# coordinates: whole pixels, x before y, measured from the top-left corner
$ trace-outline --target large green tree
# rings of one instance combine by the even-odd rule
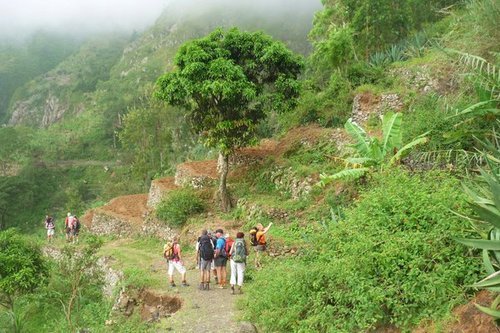
[[[220,176],[219,191],[223,210],[228,211],[231,205],[226,186],[229,156],[236,148],[248,145],[255,139],[255,127],[270,111],[283,112],[293,107],[299,94],[299,85],[298,78],[303,66],[303,61],[300,56],[293,53],[282,43],[261,32],[245,32],[234,28],[227,30],[217,29],[206,37],[190,41],[182,45],[176,55],[175,61],[176,69],[158,78],[157,96],[172,105],[179,106],[187,110],[190,123],[195,132],[200,133],[207,146],[218,149],[219,153],[218,165]]]

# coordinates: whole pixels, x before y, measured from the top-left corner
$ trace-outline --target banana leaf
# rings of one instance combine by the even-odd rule
[[[391,165],[395,163],[405,156],[411,149],[418,145],[426,143],[428,141],[427,137],[420,137],[422,138],[418,138],[407,144],[398,151],[390,160],[389,164]]]
[[[367,173],[370,169],[371,168],[356,168],[352,169],[346,169],[331,175],[320,174],[320,179],[321,179],[319,183],[320,186],[324,186],[331,182],[332,181],[342,179],[350,179],[352,180],[357,179],[361,177]]]
[[[397,113],[389,112],[384,115],[382,127],[383,133],[382,151],[384,156],[385,156],[387,152],[392,152],[393,148],[397,148],[401,147],[402,143],[402,133],[401,129],[402,121],[402,113]]]
[[[355,142],[353,145],[360,155],[367,157],[370,156],[370,144],[371,140],[363,129],[350,118],[345,124],[344,126],[348,134],[353,138]]]

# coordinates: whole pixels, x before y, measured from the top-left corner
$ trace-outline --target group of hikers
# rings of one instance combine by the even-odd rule
[[[74,242],[72,243],[78,242],[78,238],[81,226],[81,224],[77,216],[72,214],[68,211],[65,221],[64,232],[65,230],[66,240],[68,242]],[[46,215],[45,220],[45,227],[47,231],[47,238],[48,242],[52,242],[53,238],[55,234],[55,222],[53,217],[49,215]]]
[[[199,290],[210,290],[211,272],[213,273],[216,286],[221,289],[225,289],[227,282],[227,264],[229,261],[231,270],[229,283],[232,295],[236,293],[236,286],[240,294],[242,290],[247,259],[250,253],[243,232],[237,232],[236,239],[232,239],[228,234],[224,234],[223,229],[217,229],[214,234],[209,230],[203,230],[196,243],[196,265],[200,272],[200,277]],[[179,243],[179,237],[175,237],[172,242],[167,243],[164,247],[163,252],[163,256],[167,260],[169,281],[171,288],[176,286],[173,276],[175,269],[181,274],[181,282],[182,286],[189,286],[186,280],[186,269],[182,260],[181,247]],[[265,236],[272,224],[271,222],[266,228],[260,223],[250,230],[250,245],[253,247],[255,255],[254,264],[257,269],[261,269],[261,264],[260,260],[262,253],[266,251],[267,240]]]

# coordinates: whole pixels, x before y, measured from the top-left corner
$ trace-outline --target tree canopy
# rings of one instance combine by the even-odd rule
[[[175,58],[176,70],[160,77],[157,82],[158,87],[156,95],[170,104],[181,107],[188,111],[188,118],[194,131],[201,135],[206,145],[218,149],[221,166],[221,196],[224,197],[228,155],[236,148],[248,145],[255,137],[255,127],[270,111],[283,112],[294,107],[299,93],[299,83],[297,79],[303,67],[303,59],[291,51],[282,43],[261,32],[245,32],[233,28],[228,30],[217,29],[205,37],[187,42],[180,47]]]
[[[266,111],[273,110],[281,112],[294,106],[295,100],[299,93],[299,85],[297,79],[303,66],[301,57],[291,52],[280,42],[274,41],[262,32],[248,33],[234,28],[227,31],[217,29],[206,37],[190,41],[181,46],[175,58],[176,70],[159,77],[157,96],[173,105],[180,106],[188,110],[193,129],[204,136],[207,145],[229,154],[232,149],[248,144],[253,137],[253,131],[258,121],[264,118]]]

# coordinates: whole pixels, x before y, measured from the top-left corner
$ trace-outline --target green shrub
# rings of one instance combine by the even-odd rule
[[[407,329],[427,319],[438,319],[444,317],[452,307],[462,301],[464,286],[475,280],[479,269],[478,263],[467,255],[467,249],[457,243],[451,238],[465,234],[465,225],[449,209],[464,212],[466,203],[463,195],[459,190],[459,182],[443,173],[430,173],[423,175],[411,175],[401,171],[394,171],[376,175],[370,188],[364,191],[355,205],[345,211],[345,218],[338,222],[332,221],[324,231],[308,240],[313,247],[305,246],[301,251],[304,255],[294,259],[275,261],[266,267],[265,272],[255,275],[255,284],[259,286],[259,293],[249,294],[246,305],[247,317],[258,322],[265,331],[280,332],[358,332],[367,330],[381,324],[391,323],[402,329]]]
[[[183,188],[183,189],[175,190],[169,193],[165,199],[163,199],[158,208],[156,213],[157,217],[165,221],[174,226],[182,226],[192,214],[200,213],[204,211],[205,208],[204,203],[196,194],[192,189]]]

